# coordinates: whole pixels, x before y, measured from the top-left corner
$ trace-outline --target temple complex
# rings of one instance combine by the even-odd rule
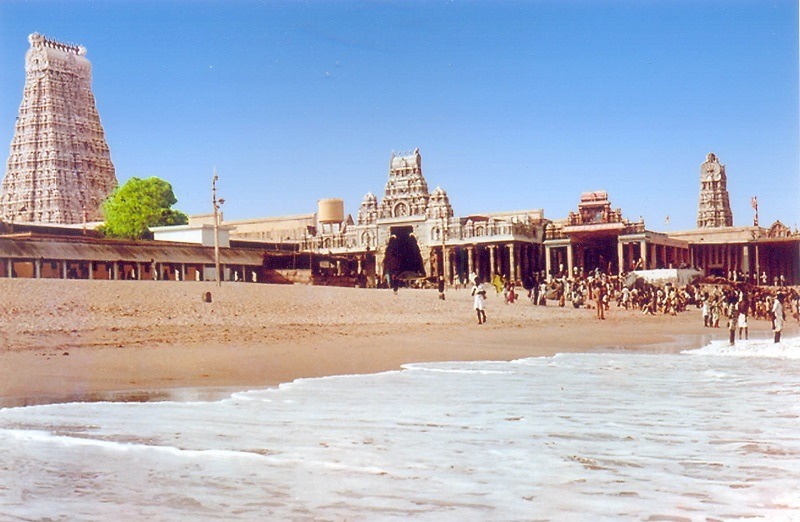
[[[7,222],[31,222],[57,224],[73,224],[102,220],[99,206],[118,183],[91,88],[91,63],[85,58],[86,48],[63,44],[34,33],[29,36],[30,48],[26,55],[26,80],[0,195],[0,217]]]
[[[333,198],[318,200],[316,210],[297,215],[221,221],[218,213],[191,217],[188,225],[153,229],[155,242],[111,241],[86,225],[101,220],[100,205],[118,183],[91,89],[91,66],[82,47],[60,43],[32,33],[26,60],[26,80],[0,197],[0,277],[64,277],[113,279],[208,280],[220,276],[233,281],[273,282],[277,280],[329,284],[386,285],[390,277],[419,282],[441,277],[451,284],[465,283],[473,273],[488,281],[496,274],[516,282],[598,273],[617,275],[636,270],[690,267],[702,270],[705,274],[770,283],[800,284],[800,234],[778,221],[768,228],[758,227],[757,214],[752,226],[734,226],[728,191],[726,168],[712,152],[701,165],[697,229],[667,233],[648,230],[643,220],[627,220],[602,189],[581,194],[576,209],[563,218],[547,219],[542,208],[457,215],[445,190],[438,186],[431,192],[423,170],[421,150],[391,155],[382,196],[366,193],[354,218],[344,212],[344,200]],[[221,270],[217,270],[214,244],[220,244]]]
[[[541,209],[512,212],[498,212],[456,217],[445,190],[438,186],[430,193],[423,171],[421,152],[417,149],[410,153],[391,154],[387,180],[382,199],[368,192],[361,202],[356,221],[345,215],[341,200],[321,200],[312,226],[307,215],[296,216],[293,227],[287,220],[242,221],[243,227],[233,230],[230,237],[242,240],[274,237],[274,225],[279,224],[283,241],[298,241],[300,251],[331,255],[355,261],[354,271],[365,273],[370,285],[378,285],[388,274],[422,278],[442,275],[449,282],[466,281],[473,271],[487,281],[495,272],[519,281],[545,269],[542,242],[547,221]],[[338,201],[338,210],[332,211],[329,204]]]
[[[391,156],[388,179],[381,200],[370,192],[364,196],[355,220],[341,212],[335,227],[322,225],[314,214],[300,216],[292,234],[283,220],[282,237],[298,241],[300,251],[336,255],[355,261],[354,270],[366,272],[376,282],[388,274],[416,273],[423,277],[443,276],[449,282],[465,281],[472,272],[486,280],[496,273],[519,282],[536,274],[548,279],[563,274],[586,274],[596,271],[619,275],[635,270],[695,267],[708,274],[727,277],[736,272],[747,278],[766,277],[771,282],[782,273],[788,281],[800,283],[800,235],[779,222],[767,229],[756,226],[733,226],[725,169],[715,154],[709,153],[701,167],[699,227],[691,230],[665,233],[648,230],[643,220],[633,221],[624,218],[621,209],[613,209],[607,192],[600,190],[581,194],[577,209],[561,219],[546,219],[541,209],[512,212],[493,212],[457,217],[445,191],[439,187],[430,192],[423,174],[421,152],[417,149],[410,153]],[[258,226],[248,221],[246,229],[251,237]],[[232,237],[239,237],[239,231],[232,230]]]
[[[547,219],[541,209],[483,213],[457,217],[446,191],[439,187],[430,192],[423,171],[420,149],[390,156],[388,178],[381,198],[367,192],[359,207],[356,220],[344,212],[344,201],[335,198],[318,200],[316,212],[289,216],[223,221],[217,227],[226,235],[221,244],[224,278],[233,281],[273,282],[277,280],[324,284],[351,284],[356,280],[367,286],[386,286],[388,275],[411,281],[444,277],[450,284],[464,283],[473,273],[488,281],[495,273],[519,282],[565,275],[621,274],[637,270],[691,267],[710,275],[741,278],[761,284],[800,284],[800,234],[778,221],[767,229],[754,226],[710,226],[669,233],[648,230],[643,220],[628,221],[619,208],[613,208],[608,194],[601,190],[581,194],[576,210],[559,219]],[[123,274],[136,279],[202,280],[213,279],[213,219],[211,215],[191,216],[189,225],[154,229],[160,247],[99,239],[94,231],[60,233],[58,227],[38,228],[0,221],[0,277],[69,277],[70,272],[81,278],[121,278]]]

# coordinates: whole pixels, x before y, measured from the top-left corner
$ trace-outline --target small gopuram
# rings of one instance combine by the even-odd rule
[[[701,186],[697,222],[697,228],[708,228],[729,227],[733,226],[733,217],[730,205],[727,187],[727,178],[724,165],[720,163],[714,152],[708,154],[705,162],[701,164],[700,169]]]
[[[545,250],[546,270],[549,276],[586,274],[598,270],[602,273],[620,274],[634,270],[665,268],[678,268],[689,264],[689,251],[687,242],[668,237],[667,235],[646,230],[644,221],[631,222],[623,218],[620,208],[613,210],[605,190],[582,193],[577,213],[571,211],[565,220],[554,221],[548,228],[544,244]]]
[[[30,48],[26,55],[26,81],[0,194],[0,219],[7,222],[31,222],[53,224],[75,224],[101,220],[100,205],[118,183],[91,88],[91,64],[85,57],[86,49],[80,46],[63,44],[34,33],[29,36]]]

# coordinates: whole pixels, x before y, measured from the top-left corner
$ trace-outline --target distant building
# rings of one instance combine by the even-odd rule
[[[66,224],[84,223],[102,219],[100,205],[117,184],[114,168],[91,88],[91,64],[85,57],[86,51],[83,47],[63,44],[34,33],[29,36],[30,48],[26,55],[26,81],[0,194],[0,217],[7,222]]]

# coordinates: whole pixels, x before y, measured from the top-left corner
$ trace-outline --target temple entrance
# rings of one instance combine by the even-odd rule
[[[597,269],[602,273],[616,274],[618,270],[617,251],[617,236],[612,237],[600,238],[593,238],[583,241],[577,247],[576,264],[583,267],[583,269],[587,275]]]
[[[384,262],[384,273],[399,275],[409,272],[424,276],[425,272],[423,262],[418,243],[414,235],[412,226],[398,226],[390,228],[391,236],[386,251]]]

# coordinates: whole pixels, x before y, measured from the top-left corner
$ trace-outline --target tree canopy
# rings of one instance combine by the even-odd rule
[[[103,203],[102,208],[105,218],[105,222],[101,229],[104,234],[110,237],[128,238],[135,239],[150,237],[149,227],[188,224],[188,217],[183,213],[170,207],[177,202],[170,183],[154,176],[144,180],[134,177],[128,180],[125,184],[116,188]]]

